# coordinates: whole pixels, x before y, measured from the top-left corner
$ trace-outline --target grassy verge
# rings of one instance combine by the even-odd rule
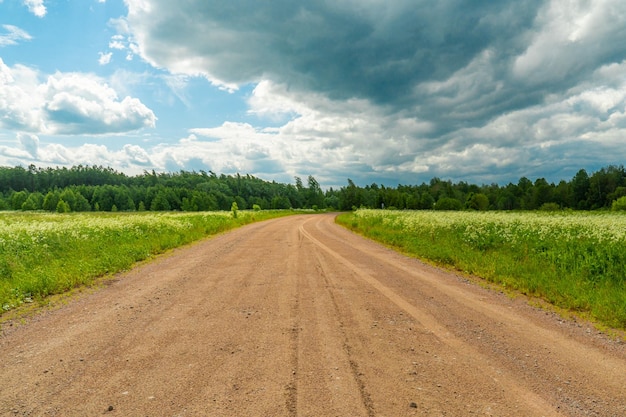
[[[528,295],[541,298],[558,307],[576,312],[611,328],[626,330],[626,228],[626,216],[612,213],[565,213],[453,212],[360,210],[340,215],[337,221],[344,226],[375,240],[398,249],[407,254],[476,275],[503,286]]]
[[[292,211],[239,211],[235,219],[231,212],[173,213],[82,213],[62,214],[7,212],[0,214],[0,315],[25,303],[40,301],[51,295],[63,293],[77,287],[92,284],[97,277],[128,269],[135,263],[168,250],[214,234],[253,222],[292,214]]]

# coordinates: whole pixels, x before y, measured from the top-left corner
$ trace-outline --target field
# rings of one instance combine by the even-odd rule
[[[607,326],[620,329],[626,329],[626,216],[614,213],[574,212],[552,213],[530,212],[451,212],[358,210],[353,213],[340,215],[338,222],[366,236],[401,250],[406,253],[477,276],[522,293],[543,299],[554,305],[583,315]]]
[[[232,212],[179,213],[83,213],[61,214],[11,212],[0,213],[0,314],[26,303],[45,300],[48,295],[63,293],[79,286],[92,284],[97,277],[127,269],[135,263],[172,248],[251,222],[287,215],[291,211],[238,211],[235,219]]]

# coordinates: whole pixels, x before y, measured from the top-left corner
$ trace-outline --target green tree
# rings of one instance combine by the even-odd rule
[[[271,203],[271,208],[274,209],[290,209],[291,207],[291,203],[289,199],[285,196],[276,195],[272,200]]]
[[[171,210],[171,207],[166,194],[165,192],[158,192],[152,201],[150,206],[150,210],[153,211],[167,211]]]
[[[44,198],[43,204],[42,206],[43,210],[51,211],[56,211],[56,208],[58,204],[60,198],[60,194],[59,192],[55,190],[56,191],[49,191]]]
[[[614,211],[626,211],[626,196],[625,196],[613,201],[611,209]]]
[[[466,203],[466,208],[473,210],[484,211],[488,209],[489,205],[489,201],[488,197],[484,194],[480,193],[469,193]]]
[[[56,212],[59,213],[67,213],[71,211],[70,207],[66,202],[61,199],[58,202],[56,209]]]
[[[573,208],[584,210],[589,208],[588,197],[589,190],[590,186],[590,182],[589,177],[585,169],[580,169],[577,173],[573,178],[571,182],[571,186],[573,195],[573,202],[575,205]]]
[[[10,199],[11,203],[11,208],[14,210],[21,210],[23,205],[27,199],[29,194],[27,191],[23,190],[24,191],[15,192],[12,194]]]
[[[77,211],[75,210],[77,199],[75,194],[71,189],[65,188],[60,194],[59,198],[69,205],[71,211]]]
[[[531,198],[531,204],[530,209],[538,209],[546,203],[553,202],[553,185],[549,184],[544,178],[540,178],[536,180],[532,189]]]
[[[131,195],[129,188],[123,185],[121,186],[116,186],[114,190],[114,194],[113,199],[115,205],[119,211],[135,211],[136,208],[135,203]]]
[[[199,211],[198,208],[197,204],[194,204],[191,198],[185,197],[182,200],[181,209],[182,211],[191,212],[195,211]]]
[[[114,197],[115,199],[115,187],[111,185],[103,185],[95,188],[92,199],[91,204],[94,208],[97,207],[99,208],[95,211],[111,211],[112,206],[115,204]]]
[[[22,205],[21,209],[25,211],[41,210],[44,198],[42,194],[38,192],[35,192],[30,194],[26,200]]]
[[[80,212],[82,212],[91,211],[91,207],[88,200],[80,193],[79,192],[75,192],[75,199],[74,204],[73,211]]]
[[[310,175],[308,177],[308,187],[306,191],[306,206],[311,207],[316,206],[323,209],[324,203],[324,196],[320,186],[316,179]]]
[[[420,197],[419,206],[420,209],[429,210],[433,209],[435,202],[434,198],[432,196],[429,192],[423,192]]]
[[[434,207],[435,210],[461,210],[463,207],[462,203],[458,199],[449,197],[441,197],[436,203]]]

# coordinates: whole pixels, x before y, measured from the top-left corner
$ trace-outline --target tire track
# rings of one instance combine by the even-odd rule
[[[542,397],[536,393],[518,384],[513,376],[503,369],[495,369],[487,357],[462,340],[454,336],[448,329],[441,325],[435,317],[411,304],[391,289],[385,286],[367,271],[356,265],[317,239],[304,228],[310,223],[323,221],[313,218],[299,225],[300,233],[320,249],[338,261],[351,271],[361,280],[369,285],[415,319],[428,332],[440,340],[455,351],[458,356],[463,358],[464,362],[473,366],[497,382],[524,402],[529,410],[533,410],[534,414],[545,416],[565,416]]]
[[[414,305],[422,305],[438,323],[491,361],[495,369],[506,368],[508,374],[517,377],[517,383],[542,396],[558,407],[558,411],[578,416],[620,415],[626,413],[626,369],[626,351],[624,344],[611,340],[595,331],[590,323],[563,320],[550,313],[531,308],[522,300],[513,301],[459,280],[436,268],[403,256],[369,240],[361,238],[354,239],[354,234],[338,226],[329,218],[315,222],[313,231],[321,233],[319,240],[341,255],[357,256],[368,261],[357,265],[363,269],[384,271],[380,279],[385,286],[402,290],[403,297]],[[448,309],[456,314],[447,314]]]
[[[334,313],[338,319],[339,324],[338,328],[343,342],[343,348],[349,363],[352,376],[358,387],[361,401],[367,413],[367,417],[374,417],[376,414],[373,401],[360,371],[358,361],[353,353],[350,341],[347,334],[339,305],[333,291],[333,286],[328,276],[329,269],[319,252],[315,250],[315,254],[319,267],[319,272],[323,279],[325,284],[326,292],[332,303]]]
[[[288,330],[290,335],[290,348],[291,354],[290,363],[292,376],[289,382],[285,388],[286,401],[286,405],[289,417],[298,417],[298,387],[299,363],[300,351],[299,347],[300,343],[301,319],[299,293],[299,282],[296,278],[295,287],[295,294],[291,294],[291,308],[290,315],[292,323]],[[301,253],[302,241],[301,235],[297,233],[297,244],[294,245],[297,247],[296,255],[291,255],[288,259],[286,271],[288,277],[296,277],[296,266],[299,260],[299,254]]]

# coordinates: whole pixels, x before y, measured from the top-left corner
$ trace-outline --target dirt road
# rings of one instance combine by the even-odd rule
[[[458,277],[404,257],[357,236],[334,224],[332,215],[302,215],[254,224],[172,253],[119,276],[104,289],[79,297],[56,311],[44,313],[24,325],[7,327],[0,339],[0,416],[387,416],[626,416],[626,349],[623,343],[608,340],[585,324],[563,321],[554,315],[470,284]]]

